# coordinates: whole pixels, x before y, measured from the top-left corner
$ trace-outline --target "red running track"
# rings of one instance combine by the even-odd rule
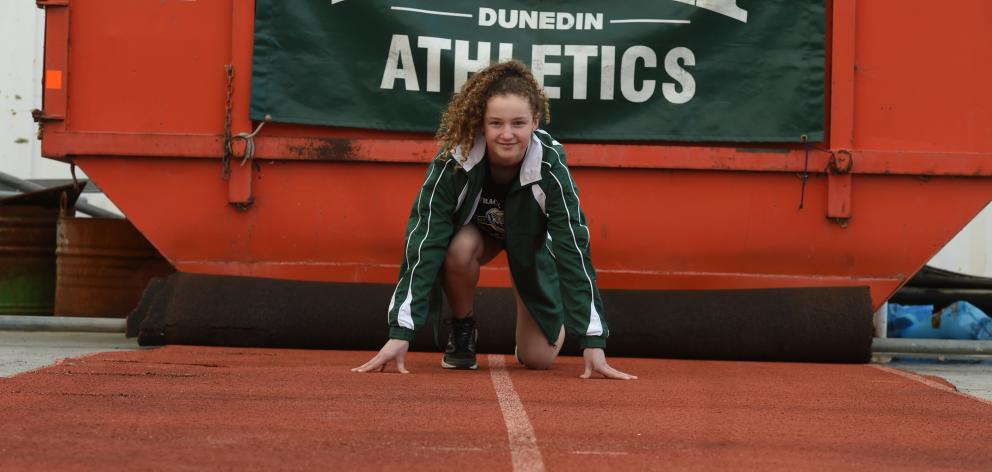
[[[411,353],[407,362],[413,374],[355,374],[348,370],[371,357],[369,352],[315,351],[170,346],[161,349],[97,354],[0,380],[0,470],[155,470],[243,469],[266,470],[446,469],[481,470],[688,470],[992,470],[992,403],[955,393],[945,383],[870,366],[630,359],[612,359],[617,368],[641,376],[637,381],[580,380],[581,358],[562,358],[551,371],[527,371],[509,357],[483,358],[479,372],[445,371],[438,366],[439,354]]]

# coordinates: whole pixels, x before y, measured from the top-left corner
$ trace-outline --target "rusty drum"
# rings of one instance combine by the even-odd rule
[[[53,311],[55,284],[55,232],[59,209],[32,205],[0,205],[0,314],[25,315],[51,315]]]
[[[153,277],[171,274],[175,270],[129,221],[121,219],[63,217],[59,219],[57,232],[55,314],[65,316],[115,317],[123,318],[136,306],[148,281]]]

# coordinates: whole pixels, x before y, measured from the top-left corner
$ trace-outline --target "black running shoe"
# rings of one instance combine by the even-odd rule
[[[469,316],[463,319],[453,318],[451,325],[451,331],[445,352],[441,364],[442,367],[448,369],[469,369],[473,370],[478,368],[476,356],[476,343],[478,335],[474,316]]]

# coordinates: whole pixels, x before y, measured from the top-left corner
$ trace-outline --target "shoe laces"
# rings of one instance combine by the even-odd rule
[[[468,317],[463,319],[459,319],[455,318],[450,320],[446,320],[446,324],[450,324],[452,328],[451,333],[457,346],[466,346],[473,338],[475,330],[475,322],[474,317]]]

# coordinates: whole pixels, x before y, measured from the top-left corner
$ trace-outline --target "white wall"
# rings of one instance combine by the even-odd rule
[[[951,271],[986,277],[992,277],[992,204],[990,204],[930,261],[930,265]]]
[[[0,171],[25,180],[38,179],[67,179],[71,178],[68,164],[40,157],[41,144],[37,137],[37,126],[32,119],[31,110],[41,108],[44,35],[44,11],[36,7],[35,2],[22,0],[0,0]],[[84,197],[88,203],[120,213],[112,203],[102,194],[87,193]],[[77,169],[77,177],[85,179],[85,174]]]

